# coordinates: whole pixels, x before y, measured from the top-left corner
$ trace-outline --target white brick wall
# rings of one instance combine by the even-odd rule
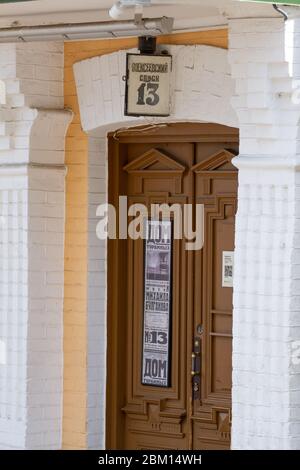
[[[63,42],[44,42],[36,43],[8,44],[0,44],[0,79],[5,80],[7,89],[9,93],[7,97],[7,105],[14,107],[26,106],[27,107],[38,107],[59,109],[63,108],[63,63],[64,59],[63,54]]]
[[[6,95],[5,103],[0,107],[0,221],[0,340],[6,353],[0,365],[0,448],[37,449],[61,448],[63,356],[62,344],[63,324],[63,286],[64,212],[65,208],[64,187],[65,171],[64,164],[64,140],[71,113],[63,110],[63,44],[50,43],[32,44],[0,44],[0,79],[4,80]]]
[[[233,405],[233,449],[300,449],[300,367],[291,362],[291,347],[300,334],[299,269],[299,188],[298,141],[299,107],[292,104],[291,97],[300,72],[299,37],[299,19],[284,24],[282,19],[256,19],[230,20],[230,48],[231,78],[227,51],[205,46],[165,46],[174,57],[172,116],[164,121],[206,121],[241,127],[241,155],[235,160],[239,170],[239,205],[236,227],[236,258],[234,297]],[[6,103],[0,110],[0,251],[2,255],[0,269],[0,349],[6,353],[0,357],[0,448],[60,448],[61,430],[62,370],[62,307],[64,191],[63,140],[70,115],[62,110],[62,44],[0,45],[0,77],[6,84]],[[87,60],[74,65],[83,128],[89,132],[89,207],[88,384],[88,444],[90,448],[103,448],[105,429],[106,338],[106,245],[95,238],[96,206],[107,198],[106,132],[123,126],[140,124],[142,120],[125,118],[123,114],[125,51]]]
[[[65,172],[64,168],[54,169],[31,168],[29,175],[29,205],[28,210],[29,220],[28,259],[28,297],[29,305],[28,312],[27,349],[27,425],[26,448],[56,449],[61,447],[62,418],[63,370],[63,351],[62,344],[63,322],[64,262],[64,250]],[[55,223],[55,232],[48,232],[47,223]]]
[[[26,177],[21,175],[15,179],[15,188],[12,188],[8,181],[4,181],[1,174],[0,183],[0,256],[1,261],[0,268],[0,339],[5,356],[0,364],[0,448],[25,448],[25,426],[27,414],[26,403],[26,370],[27,366],[26,347],[26,342],[28,319],[27,301],[28,297],[27,286],[28,264],[27,241],[28,217],[27,218],[28,197]]]
[[[285,23],[280,19],[232,19],[230,23],[230,58],[233,76],[236,80],[236,95],[233,100],[240,124],[240,156],[234,160],[239,170],[239,189],[236,231],[234,296],[233,367],[233,426],[232,449],[300,449],[300,367],[292,363],[292,343],[300,338],[300,325],[298,267],[300,262],[298,244],[298,222],[299,212],[297,204],[299,190],[298,141],[300,110],[292,101],[293,82],[297,77],[294,66],[300,60],[299,50],[292,45],[298,25],[293,21]]]
[[[62,319],[63,273],[64,213],[64,170],[53,170],[28,167],[24,165],[16,169],[7,167],[0,172],[0,206],[1,228],[0,245],[1,253],[0,276],[1,313],[0,320],[0,338],[7,356],[0,366],[0,448],[59,448],[61,439],[62,365]],[[56,223],[56,233],[47,232],[47,223],[50,219]]]
[[[165,45],[161,48],[168,50],[173,57],[172,90],[172,110],[170,118],[164,118],[164,122],[169,121],[198,121],[217,122],[224,125],[237,126],[237,119],[230,102],[231,97],[234,91],[234,83],[231,77],[228,61],[228,51],[208,46],[171,46]],[[85,131],[90,131],[107,126],[120,127],[127,122],[133,125],[141,120],[134,118],[126,118],[123,113],[124,107],[125,83],[123,79],[126,68],[126,51],[119,52],[89,59],[74,64],[74,70],[81,116],[82,125]],[[148,118],[147,122],[157,122],[160,120]]]

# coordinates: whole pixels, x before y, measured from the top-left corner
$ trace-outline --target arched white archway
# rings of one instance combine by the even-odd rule
[[[181,121],[198,121],[216,123],[236,127],[237,123],[236,115],[231,105],[231,99],[234,93],[234,82],[231,76],[227,50],[209,46],[167,46],[161,46],[173,56],[173,64],[171,90],[171,114],[169,118],[164,118],[164,122]],[[94,57],[74,64],[74,70],[83,129],[87,132],[94,132],[98,129],[102,132],[114,128],[146,122],[144,118],[129,118],[124,115],[125,82],[123,78],[126,72],[126,51],[120,51],[112,54]],[[147,122],[157,122],[157,118],[147,119]]]
[[[96,211],[98,204],[107,201],[107,133],[118,129],[148,124],[153,125],[161,123],[182,122],[208,122],[237,127],[237,117],[231,105],[231,100],[234,93],[234,81],[231,76],[227,50],[209,46],[172,46],[164,45],[163,49],[168,51],[173,57],[171,93],[171,115],[167,118],[133,118],[124,116],[125,84],[123,77],[126,72],[126,51],[121,51],[107,55],[99,56],[76,63],[74,69],[82,126],[89,136],[89,234],[88,263],[94,267],[88,269],[88,286],[100,286],[96,303],[91,287],[88,299],[88,383],[92,384],[88,391],[88,402],[93,401],[94,413],[96,400],[96,413],[102,418],[90,421],[88,435],[96,436],[99,443],[99,419],[101,420],[101,433],[100,438],[104,447],[105,423],[106,364],[106,274],[106,244],[96,239]],[[89,364],[97,358],[98,370],[102,370],[101,377],[95,379],[93,369]],[[94,268],[96,259],[99,267]]]

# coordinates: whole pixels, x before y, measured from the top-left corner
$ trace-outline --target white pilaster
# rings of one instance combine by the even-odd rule
[[[0,79],[4,81],[5,101],[0,110],[1,127],[0,149],[0,354],[0,449],[61,449],[63,362],[62,338],[63,328],[64,229],[65,193],[64,142],[66,130],[71,118],[71,113],[63,109],[63,44],[53,43],[0,45]]]
[[[236,80],[236,94],[233,101],[239,120],[240,134],[240,154],[234,162],[239,169],[239,190],[236,226],[233,347],[233,392],[232,449],[300,449],[300,367],[294,362],[293,348],[300,335],[299,268],[300,263],[299,240],[299,163],[298,146],[299,106],[293,102],[293,63],[297,51],[294,44],[295,34],[290,22],[284,23],[283,19],[231,19],[230,24],[230,58],[233,76]],[[287,30],[291,36],[287,42]]]
[[[14,178],[14,188],[1,173],[0,180],[0,294],[1,299],[0,308],[0,342],[1,346],[0,373],[0,448],[25,448],[25,428],[27,412],[26,405],[26,374],[27,364],[26,345],[28,318],[28,311],[27,307],[28,299],[27,285],[28,267],[27,235],[28,225],[28,202],[27,179],[25,175],[20,174]]]

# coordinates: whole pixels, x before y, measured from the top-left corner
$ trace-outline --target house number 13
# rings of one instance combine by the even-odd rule
[[[155,106],[159,103],[160,99],[159,94],[158,96],[157,92],[159,88],[159,85],[154,83],[142,83],[140,87],[138,89],[138,98],[137,105],[144,105],[146,104],[151,106]],[[145,100],[146,90],[147,92],[147,97]]]

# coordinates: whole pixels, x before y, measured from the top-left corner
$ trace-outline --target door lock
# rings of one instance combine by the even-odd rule
[[[194,348],[193,352],[191,356],[192,361],[191,368],[192,384],[192,388],[193,400],[197,400],[200,399],[200,395],[201,365],[201,340],[198,336],[194,340]]]
[[[191,373],[192,377],[194,377],[200,375],[201,369],[201,342],[200,338],[196,337],[194,340],[194,350],[192,354],[192,364]]]

